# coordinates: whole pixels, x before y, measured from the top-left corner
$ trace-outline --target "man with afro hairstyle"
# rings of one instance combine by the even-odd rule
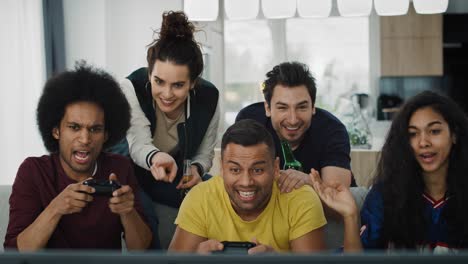
[[[64,72],[48,80],[45,86],[37,108],[37,123],[46,148],[51,154],[40,157],[29,157],[19,167],[10,198],[10,218],[4,244],[6,249],[12,248],[21,251],[33,251],[45,248],[78,249],[121,249],[122,232],[128,249],[144,249],[148,247],[152,238],[152,234],[143,217],[141,206],[136,196],[137,186],[131,162],[123,156],[103,152],[104,148],[112,145],[124,137],[129,126],[130,114],[129,105],[115,80],[105,72],[88,66],[83,62],[77,64],[75,70]],[[81,183],[90,178],[102,181],[109,180],[118,181],[122,187],[114,191],[110,197],[95,195],[95,188]]]

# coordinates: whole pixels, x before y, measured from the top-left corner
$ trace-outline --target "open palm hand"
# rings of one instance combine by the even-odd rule
[[[352,194],[349,189],[345,186],[339,183],[325,184],[321,179],[317,171],[312,168],[310,175],[312,186],[319,196],[323,203],[325,203],[327,206],[336,211],[344,217],[357,214],[357,207],[354,199]]]

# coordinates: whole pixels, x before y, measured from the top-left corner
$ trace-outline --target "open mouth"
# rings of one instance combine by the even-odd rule
[[[291,124],[285,125],[287,124],[282,124],[281,126],[287,135],[288,134],[294,135],[298,133],[299,133],[300,129],[302,128],[302,124],[299,123],[295,125],[289,125]]]
[[[90,152],[88,151],[75,151],[74,154],[73,152],[75,160],[79,163],[85,163],[89,161],[90,157]]]
[[[423,153],[425,154],[420,154],[419,156],[423,162],[427,163],[431,163],[434,159],[436,155],[436,153]]]
[[[169,106],[173,104],[175,101],[176,100],[168,100],[160,98],[161,103],[165,106]]]
[[[257,192],[253,191],[238,191],[239,196],[241,200],[246,201],[250,201],[254,199],[255,197],[255,193]]]
[[[288,126],[284,126],[284,128],[288,131],[294,132],[299,130],[300,126],[293,126],[295,127]]]

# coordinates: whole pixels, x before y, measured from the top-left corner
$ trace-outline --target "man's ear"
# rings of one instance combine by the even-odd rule
[[[452,143],[455,144],[457,143],[457,139],[456,134],[453,134],[452,137]]]
[[[268,103],[269,102],[264,101],[264,106],[266,114],[267,117],[271,117],[271,109]]]
[[[60,137],[59,132],[59,129],[56,127],[54,127],[52,131],[52,135],[57,141]]]
[[[316,113],[316,108],[314,104],[312,107],[312,115],[315,115]]]
[[[108,133],[109,132],[105,131],[105,135],[104,142],[107,142],[108,138]]]

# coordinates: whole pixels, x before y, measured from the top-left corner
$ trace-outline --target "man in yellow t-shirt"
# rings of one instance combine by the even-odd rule
[[[308,186],[304,186],[289,193],[280,193],[274,179],[279,176],[279,161],[276,157],[274,144],[271,136],[264,126],[253,120],[242,120],[229,127],[223,136],[221,150],[222,176],[217,176],[206,182],[197,185],[189,193],[181,205],[178,216],[176,220],[177,228],[169,248],[172,251],[206,253],[223,249],[223,244],[219,241],[252,241],[257,245],[250,249],[249,254],[272,251],[312,252],[324,249],[323,227],[326,223],[321,203],[316,193]]]

